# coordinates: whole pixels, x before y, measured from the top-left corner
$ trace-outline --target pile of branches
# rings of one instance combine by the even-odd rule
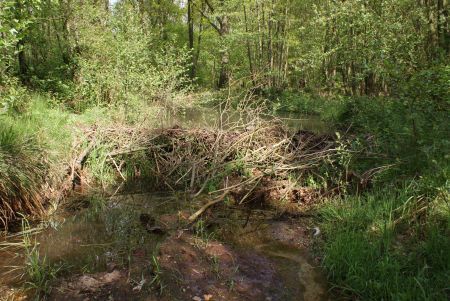
[[[291,133],[284,128],[279,120],[261,118],[258,112],[248,111],[237,119],[226,113],[222,114],[217,126],[210,128],[183,128],[179,126],[154,130],[139,129],[139,135],[128,129],[111,129],[98,135],[107,140],[102,142],[113,146],[106,157],[110,167],[116,170],[118,176],[127,181],[134,181],[144,174],[151,176],[145,179],[151,188],[163,186],[174,191],[185,190],[190,191],[193,196],[198,196],[205,192],[222,196],[231,195],[240,204],[253,202],[258,199],[268,202],[275,200],[286,199],[297,205],[301,202],[308,203],[319,191],[297,186],[327,161],[333,160],[336,155],[335,141],[330,135],[319,135],[306,131]],[[127,177],[127,170],[134,170],[132,179]],[[292,181],[293,174],[296,181]],[[135,161],[129,159],[135,157]]]

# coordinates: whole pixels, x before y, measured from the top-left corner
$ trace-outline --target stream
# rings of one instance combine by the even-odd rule
[[[38,252],[40,259],[58,275],[47,292],[48,300],[229,300],[297,301],[330,300],[326,278],[310,252],[313,240],[309,229],[313,226],[310,220],[290,219],[279,220],[269,211],[259,210],[245,223],[247,213],[238,208],[224,209],[211,219],[214,223],[199,221],[192,231],[185,222],[186,217],[200,206],[181,193],[152,192],[148,193],[126,193],[110,197],[86,196],[64,202],[72,205],[77,204],[76,208],[63,208],[48,221],[44,229],[24,236],[11,236],[0,241],[0,300],[28,300],[33,291],[24,292],[21,288],[24,283],[24,263],[30,262],[29,256]],[[208,110],[185,110],[177,118],[163,120],[166,126],[177,124],[184,126],[208,126],[215,113]],[[322,133],[328,129],[318,118],[301,116],[296,118],[288,114],[279,114],[290,130],[311,130]],[[22,246],[27,238],[31,244],[26,252]],[[30,252],[34,245],[36,251]]]

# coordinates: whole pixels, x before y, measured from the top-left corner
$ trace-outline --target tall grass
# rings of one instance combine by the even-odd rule
[[[22,276],[20,277],[26,280],[25,284],[26,288],[30,289],[34,292],[35,300],[40,300],[40,297],[44,296],[50,292],[51,288],[51,282],[55,280],[62,267],[49,263],[46,257],[40,255],[38,243],[35,239],[34,242],[32,233],[35,229],[31,228],[28,221],[25,217],[22,221],[22,240],[20,244],[24,249],[24,264]]]
[[[7,227],[8,223],[21,215],[41,217],[45,214],[44,205],[52,186],[66,170],[73,137],[69,127],[70,115],[64,112],[55,105],[51,105],[53,101],[50,97],[30,94],[26,111],[19,114],[8,114],[0,115],[0,227]]]
[[[27,130],[19,124],[12,123],[6,120],[0,120],[0,225],[6,227],[9,221],[16,217],[17,213],[36,215],[42,215],[44,212],[42,202],[42,188],[46,181],[46,175],[49,169],[49,164],[45,150],[34,135],[27,133]]]
[[[417,194],[406,186],[403,190],[382,189],[364,196],[350,196],[344,199],[326,204],[321,210],[322,225],[325,236],[323,264],[329,273],[329,278],[333,285],[349,295],[358,297],[362,300],[447,300],[450,289],[450,221],[450,208],[444,199],[449,197],[441,194],[434,197],[416,196]]]

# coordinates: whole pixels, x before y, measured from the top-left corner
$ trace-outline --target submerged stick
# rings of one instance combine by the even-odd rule
[[[224,193],[220,196],[214,200],[211,201],[206,204],[193,214],[188,218],[188,221],[191,223],[195,221],[201,215],[210,207],[224,200],[224,199],[228,194],[228,192],[227,192],[225,193]]]

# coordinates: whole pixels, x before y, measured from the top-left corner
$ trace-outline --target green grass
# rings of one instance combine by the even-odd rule
[[[445,195],[424,199],[416,196],[406,188],[396,190],[383,189],[360,197],[349,197],[326,204],[320,211],[321,222],[325,238],[322,246],[324,255],[323,264],[328,272],[330,282],[345,294],[358,297],[362,300],[447,300],[450,289],[450,222],[450,208]]]
[[[345,139],[350,138],[351,142],[348,146],[352,152],[345,165],[346,169],[361,173],[387,164],[393,167],[375,176],[372,183],[376,187],[361,196],[351,195],[349,190],[343,197],[326,203],[319,210],[324,237],[321,247],[323,262],[332,284],[344,294],[364,300],[448,300],[450,293],[450,226],[449,180],[450,170],[448,151],[450,143],[448,136],[448,82],[439,82],[425,79],[414,82],[401,93],[391,97],[333,97],[327,98],[298,93],[282,93],[274,103],[274,110],[288,110],[303,114],[316,114],[342,132],[349,132]]]
[[[152,263],[152,271],[153,275],[150,285],[155,285],[159,290],[160,295],[162,295],[164,291],[165,287],[165,286],[162,279],[162,275],[163,273],[161,269],[159,261],[157,256],[153,255],[151,265]]]
[[[0,115],[0,200],[1,218],[0,225],[5,226],[19,214],[39,216],[44,215],[43,203],[47,198],[45,187],[54,185],[66,170],[74,135],[70,126],[71,122],[71,115],[58,106],[50,96],[28,93],[26,97],[28,100],[25,111],[18,113],[12,112]]]
[[[80,114],[76,113],[59,100],[48,94],[39,94],[22,89],[18,89],[11,103],[17,103],[20,97],[20,110],[12,108],[6,111],[0,111],[0,226],[5,226],[19,214],[43,216],[42,204],[48,197],[43,187],[50,187],[58,189],[58,184],[65,175],[73,160],[89,142],[86,130],[93,128],[114,128],[133,125],[151,127],[158,122],[157,116],[161,113],[162,107],[144,105],[144,102],[134,103],[135,111],[131,111],[131,103],[126,109],[122,106],[99,106],[87,108]],[[99,137],[98,133],[94,133],[99,142],[91,153],[85,166],[96,183],[101,183],[103,187],[113,184],[117,181],[116,169],[107,162],[107,155],[111,150],[116,142],[106,137]],[[148,160],[143,154],[137,154],[126,162],[129,167],[124,175],[133,180],[134,165],[141,165],[144,174],[149,168],[147,168]]]
[[[201,246],[207,246],[210,241],[215,239],[216,233],[212,232],[209,232],[206,228],[205,221],[201,219],[199,219],[194,225],[194,235],[200,240],[196,241],[198,243],[197,247],[201,249]]]
[[[26,251],[25,270],[27,282],[25,283],[28,288],[33,290],[37,300],[39,300],[39,296],[46,295],[50,293],[51,287],[52,282],[57,279],[58,274],[62,268],[49,264],[45,256],[41,256],[38,249],[36,245],[32,247],[28,247]]]
[[[24,248],[24,258],[25,258],[22,277],[25,279],[25,287],[33,291],[33,294],[36,300],[40,300],[40,298],[50,293],[52,282],[56,280],[58,275],[62,269],[61,265],[57,266],[48,262],[46,257],[40,255],[38,243],[32,240],[30,224],[25,217],[22,221],[22,231],[23,235],[21,244]]]
[[[46,181],[45,177],[49,170],[49,165],[46,159],[45,149],[40,143],[35,135],[28,133],[28,129],[21,124],[16,124],[9,120],[0,120],[0,226],[7,227],[9,221],[15,218],[18,213],[42,215],[43,209],[41,202],[42,196],[41,189]]]

